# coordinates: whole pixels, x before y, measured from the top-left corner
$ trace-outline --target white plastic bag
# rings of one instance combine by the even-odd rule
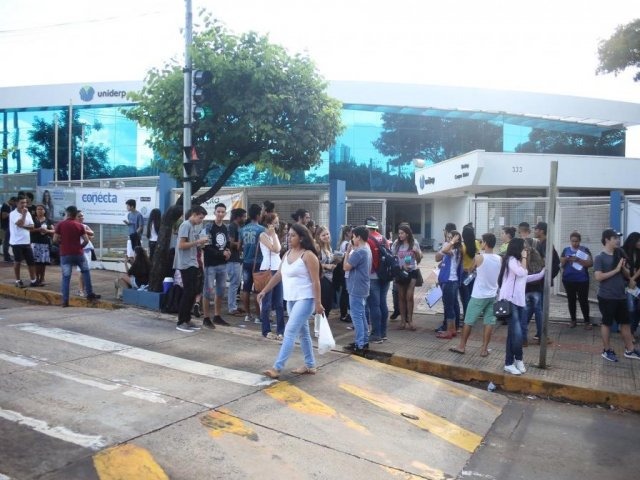
[[[318,354],[324,354],[336,347],[336,344],[334,339],[327,319],[325,315],[321,314],[322,315],[316,315],[316,319],[315,324],[319,327],[318,346]]]

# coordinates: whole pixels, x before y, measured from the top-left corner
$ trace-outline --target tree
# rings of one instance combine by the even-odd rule
[[[320,154],[331,146],[342,129],[340,119],[341,103],[326,94],[327,83],[318,73],[314,64],[307,56],[288,54],[284,48],[270,43],[267,37],[251,32],[237,36],[231,33],[205,13],[201,13],[204,29],[194,33],[191,49],[193,68],[212,71],[214,77],[206,101],[212,113],[194,125],[192,138],[202,165],[201,175],[192,181],[192,191],[196,192],[211,181],[212,185],[205,193],[193,199],[192,204],[199,205],[215,195],[239,166],[252,165],[259,171],[267,171],[284,177],[294,170],[307,169],[320,162]],[[172,59],[162,69],[153,69],[147,74],[142,91],[130,97],[139,104],[123,114],[150,130],[148,143],[160,158],[154,165],[182,180],[183,142],[183,68]],[[167,263],[171,229],[182,213],[181,197],[163,216],[151,277],[151,290],[160,291],[163,277],[170,267]]]
[[[600,41],[598,47],[598,52],[599,64],[596,71],[596,74],[614,73],[616,75],[629,67],[633,67],[640,68],[640,18],[626,25],[619,25],[614,33],[609,39]],[[640,70],[634,75],[634,81],[640,81]]]
[[[500,126],[484,121],[465,119],[452,119],[440,117],[432,117],[391,113],[384,113],[383,118],[383,131],[378,140],[372,143],[383,155],[393,157],[389,164],[398,166],[410,163],[415,158],[430,160],[435,163],[477,149],[483,149],[487,151],[502,151],[502,130]]]
[[[33,160],[36,168],[55,169],[55,121],[50,123],[39,117],[35,117],[33,124],[33,129],[29,131],[30,146],[26,150]],[[102,145],[95,145],[85,141],[84,150],[84,179],[110,177],[111,171],[108,162],[109,148]],[[69,118],[69,109],[62,109],[58,115],[58,180],[68,180]],[[71,179],[80,179],[81,157],[81,145],[82,125],[79,120],[79,114],[76,109],[73,114],[72,125],[72,134]],[[92,130],[98,131],[102,128],[102,124],[96,121],[91,125],[85,125],[85,140]]]

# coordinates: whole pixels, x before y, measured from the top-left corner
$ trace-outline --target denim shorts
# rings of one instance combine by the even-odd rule
[[[221,297],[224,296],[225,287],[227,276],[227,267],[225,263],[217,266],[208,266],[204,267],[204,282],[203,293],[204,297],[210,300],[214,299],[214,294]]]

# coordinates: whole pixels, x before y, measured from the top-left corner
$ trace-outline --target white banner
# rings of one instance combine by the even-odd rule
[[[115,189],[111,188],[97,188],[76,188],[75,206],[84,212],[86,223],[91,223],[114,224],[121,225],[127,214],[127,210],[125,202],[130,199],[136,200],[136,209],[147,219],[151,210],[158,207],[157,195],[157,191],[155,187],[146,187]]]
[[[226,210],[225,220],[230,220],[230,210],[243,207],[243,197],[242,193],[234,193],[232,194],[228,194],[216,195],[201,205],[207,210],[207,216],[205,217],[205,221],[213,221],[215,217],[214,212],[214,208],[216,204],[221,203],[225,204]]]

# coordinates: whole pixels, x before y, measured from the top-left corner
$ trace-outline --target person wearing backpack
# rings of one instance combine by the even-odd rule
[[[381,343],[387,339],[387,327],[388,315],[387,296],[391,279],[379,277],[378,270],[380,263],[380,247],[386,248],[390,253],[388,242],[379,232],[379,223],[375,217],[367,217],[365,225],[369,232],[367,242],[371,250],[372,258],[372,265],[369,276],[370,280],[370,287],[367,302],[369,313],[369,320],[371,324],[371,334],[369,341],[373,343]]]

